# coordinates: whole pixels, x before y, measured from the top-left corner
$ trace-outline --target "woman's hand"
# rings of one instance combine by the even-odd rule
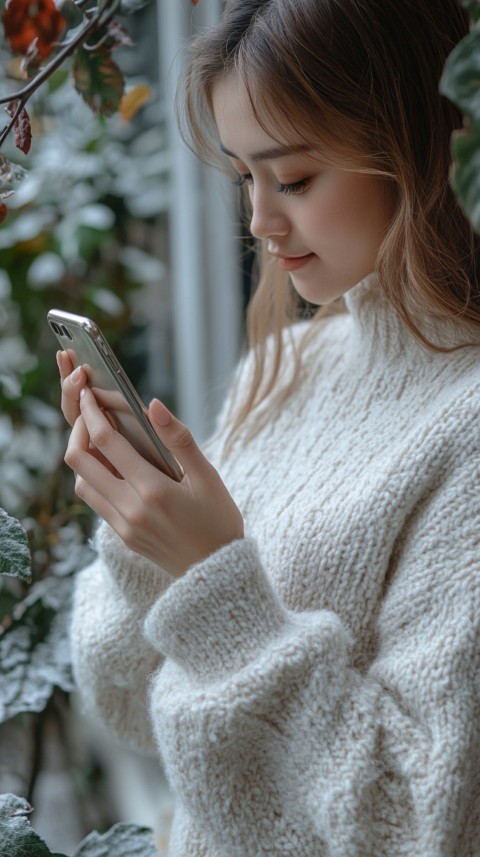
[[[184,470],[182,482],[176,482],[149,463],[113,427],[98,405],[89,387],[82,387],[82,395],[78,397],[79,412],[75,420],[64,460],[76,473],[75,493],[114,528],[127,547],[157,563],[174,576],[182,576],[189,567],[230,542],[243,537],[244,532],[242,516],[215,469],[202,454],[189,431],[156,399],[149,406],[149,418],[160,439],[175,456]],[[71,418],[74,414],[76,397],[69,388],[64,396],[69,396],[66,411]]]
[[[87,381],[87,376],[85,371],[82,367],[78,367],[74,372],[74,367],[68,355],[65,351],[58,351],[56,357],[60,374],[62,395],[61,404],[62,411],[67,421],[72,427],[80,413],[80,393]]]
[[[69,356],[65,351],[58,351],[56,357],[60,374],[62,395],[61,400],[61,409],[68,423],[73,427],[80,414],[80,395],[87,382],[87,373],[81,365],[75,369]],[[114,473],[116,472],[109,462],[101,456],[101,454],[90,444],[90,452],[94,455],[107,467]]]

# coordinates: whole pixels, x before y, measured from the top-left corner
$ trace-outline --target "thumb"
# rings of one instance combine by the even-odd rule
[[[199,464],[206,461],[188,428],[182,423],[168,410],[164,404],[157,399],[152,399],[148,411],[148,415],[153,427],[161,440],[174,455],[182,466],[186,469],[198,468]]]

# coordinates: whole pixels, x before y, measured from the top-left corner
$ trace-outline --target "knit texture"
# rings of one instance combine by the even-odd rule
[[[208,454],[244,515],[246,538],[225,546],[173,582],[160,568],[128,551],[105,523],[98,530],[98,560],[78,576],[72,631],[75,673],[85,703],[129,743],[160,753],[177,802],[169,854],[174,857],[476,857],[480,852],[480,383],[480,346],[445,354],[429,352],[413,339],[382,297],[377,278],[373,274],[347,294],[348,313],[323,321],[303,353],[300,378],[288,401],[245,447],[238,441],[225,462],[220,462],[228,402]],[[240,385],[251,370],[248,357],[239,371]],[[294,328],[293,341],[301,339],[308,324]],[[285,381],[289,375],[287,345]]]

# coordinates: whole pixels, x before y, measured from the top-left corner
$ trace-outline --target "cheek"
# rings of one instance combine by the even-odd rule
[[[384,181],[370,177],[364,176],[358,178],[353,184],[350,195],[349,213],[345,212],[346,220],[372,243],[378,243],[384,235],[391,216],[391,204],[387,185]]]
[[[309,217],[305,217],[305,226],[309,227],[315,237],[319,237],[323,243],[331,244],[353,230],[355,224],[364,219],[364,203],[356,187],[353,195],[343,180],[336,175],[325,179],[319,189],[315,200],[312,200],[312,206],[309,212]]]
[[[329,235],[334,239],[337,235],[344,238],[349,234],[352,239],[359,238],[377,237],[384,232],[387,220],[388,204],[385,186],[369,177],[347,174],[335,177],[323,190],[322,198],[317,207],[315,222],[316,229],[321,230],[324,235]]]

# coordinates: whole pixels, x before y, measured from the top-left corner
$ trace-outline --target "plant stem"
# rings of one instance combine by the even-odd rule
[[[33,800],[33,796],[37,779],[42,767],[43,759],[43,747],[44,741],[46,720],[48,715],[48,702],[46,707],[34,720],[32,725],[33,737],[33,755],[26,798],[29,803]]]

